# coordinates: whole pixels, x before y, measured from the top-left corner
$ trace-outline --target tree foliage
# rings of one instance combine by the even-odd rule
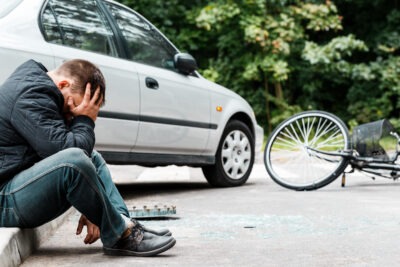
[[[268,131],[283,119],[301,110],[320,109],[335,113],[352,126],[377,119],[388,118],[400,127],[399,113],[400,107],[400,35],[398,30],[400,25],[400,13],[398,0],[338,0],[334,1],[326,0],[303,1],[295,0],[215,0],[211,1],[197,0],[190,1],[134,0],[120,0],[142,14],[151,21],[175,43],[179,49],[191,53],[198,61],[201,73],[207,78],[223,85],[237,92],[250,102],[260,123]]]

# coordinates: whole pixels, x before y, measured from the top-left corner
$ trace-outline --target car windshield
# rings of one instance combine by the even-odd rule
[[[12,10],[19,4],[23,1],[21,0],[0,0],[0,18],[4,17],[6,15]]]

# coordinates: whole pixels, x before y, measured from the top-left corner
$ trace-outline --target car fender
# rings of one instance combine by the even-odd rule
[[[209,88],[211,92],[211,107],[212,111],[210,124],[217,125],[217,129],[211,130],[209,140],[204,153],[207,155],[215,155],[223,132],[228,122],[232,119],[236,118],[246,123],[253,134],[255,136],[259,129],[255,129],[257,124],[253,110],[246,100],[237,94],[215,83],[209,82]]]

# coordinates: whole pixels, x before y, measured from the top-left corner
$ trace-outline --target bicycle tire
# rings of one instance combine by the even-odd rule
[[[348,149],[351,147],[348,128],[341,119],[330,113],[316,110],[298,113],[279,124],[271,134],[266,144],[264,154],[264,163],[267,171],[271,178],[278,184],[284,187],[295,190],[315,190],[324,186],[332,182],[344,171],[348,164],[348,159],[340,156],[330,156],[325,154],[322,156],[311,155],[309,148],[327,152],[335,152]]]

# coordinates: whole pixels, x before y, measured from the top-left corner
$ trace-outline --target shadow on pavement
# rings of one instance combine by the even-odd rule
[[[103,254],[103,250],[101,246],[95,246],[85,246],[73,248],[69,247],[44,247],[37,251],[34,256],[36,257],[40,256],[51,257],[61,257],[64,259],[72,258],[74,262],[80,260],[76,257],[83,256],[92,256],[98,258],[99,256],[104,257],[111,259],[118,260],[131,259],[135,259],[135,257],[130,258],[130,257],[109,256]],[[161,258],[174,257],[174,255],[165,254],[157,255],[157,258]],[[153,257],[147,257],[150,258],[155,258]]]
[[[91,245],[93,246],[89,246],[73,247],[75,248],[62,246],[58,247],[43,247],[39,249],[39,250],[35,252],[35,256],[45,255],[47,257],[56,256],[71,257],[75,258],[78,255],[98,255],[98,254],[103,252],[103,251],[101,246],[95,246]]]
[[[253,186],[257,183],[249,182],[241,186],[235,187],[223,187],[219,188],[217,187],[213,187],[206,182],[152,182],[146,183],[140,182],[142,183],[120,184],[116,185],[121,194],[125,197],[133,196],[138,197],[143,196],[147,196],[150,194],[169,194],[192,191],[217,190],[223,191],[224,190],[236,190],[242,188],[242,189]]]
[[[346,184],[346,187],[356,188],[357,187],[395,187],[400,186],[400,183],[396,181],[390,181],[390,180],[386,182],[380,182],[372,181],[369,183],[360,183],[354,184],[347,186]]]

